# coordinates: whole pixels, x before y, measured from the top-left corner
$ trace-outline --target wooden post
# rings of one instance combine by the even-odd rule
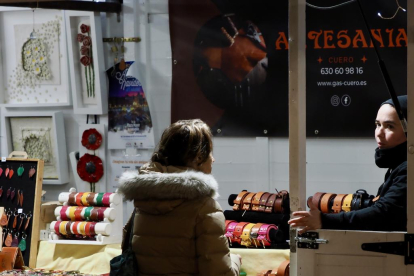
[[[305,14],[306,8],[306,4],[305,0],[289,0],[289,179],[290,207],[291,211],[305,210],[306,184],[306,19]],[[291,276],[297,276],[296,245],[294,239],[296,232],[294,228],[290,232],[290,246],[291,250],[290,259]]]

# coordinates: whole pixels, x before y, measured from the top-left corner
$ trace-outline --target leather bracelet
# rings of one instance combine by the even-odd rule
[[[259,235],[257,239],[260,242],[262,242],[263,246],[270,246],[271,244],[270,234],[270,230],[273,229],[277,230],[278,229],[276,225],[272,224],[265,224],[263,225],[262,225],[258,233]]]
[[[262,195],[266,192],[258,192],[253,198],[252,202],[252,206],[251,210],[256,211],[258,211],[259,207],[261,200],[260,202]]]
[[[75,217],[74,213],[77,207],[70,207],[68,208],[69,210],[69,218],[71,221],[75,221],[76,220]]]
[[[83,209],[83,207],[78,207],[80,206],[76,207],[74,214],[75,220],[76,221],[82,221],[81,213]]]
[[[82,202],[81,201],[83,193],[78,193],[75,198],[76,202],[77,207],[78,206],[82,206]]]
[[[92,220],[91,219],[91,210],[94,208],[92,207],[88,207],[83,210],[85,210],[84,213],[84,219],[88,221]]]
[[[256,225],[253,223],[248,223],[244,228],[241,237],[241,245],[243,245],[247,247],[250,247],[252,244],[252,239],[251,241],[250,235],[251,229]]]
[[[342,210],[345,212],[349,212],[351,209],[351,203],[353,198],[353,194],[350,194],[346,195],[346,196],[343,201]]]
[[[317,192],[317,194],[316,192],[312,198],[312,202],[315,207],[320,210],[320,203],[322,198],[325,193],[321,192]]]
[[[266,208],[266,204],[268,200],[271,195],[271,194],[266,192],[266,193],[263,194],[260,200],[260,202],[258,210],[260,212],[264,212]]]
[[[330,213],[332,209],[333,201],[334,197],[335,199],[336,194],[330,193],[326,193],[326,194],[322,196],[320,206],[321,207],[320,211],[323,213]]]
[[[257,247],[258,243],[257,241],[258,233],[260,229],[260,227],[264,224],[262,223],[258,223],[254,225],[250,232],[250,238],[252,239],[252,243]]]
[[[54,226],[55,233],[58,235],[60,235],[60,231],[59,228],[60,230],[60,225],[62,221],[56,221],[56,222]]]
[[[257,272],[257,276],[269,276],[271,272],[271,270],[264,269],[266,270],[263,270],[258,273]]]
[[[66,224],[70,222],[68,221],[62,221],[59,226],[59,232],[63,235],[67,235],[66,228]]]
[[[227,228],[230,223],[235,222],[237,221],[233,220],[225,220],[225,231],[227,231]]]
[[[359,194],[355,194],[354,193],[353,198],[351,202],[351,210],[355,210],[354,211],[361,209],[361,202],[362,204],[361,200],[362,196]]]
[[[104,194],[105,193],[98,193],[96,200],[96,206],[102,206],[102,201]]]
[[[98,219],[98,210],[97,212],[98,208],[96,207],[95,207],[91,210],[91,214],[90,219],[92,221],[97,221]]]
[[[332,209],[334,213],[338,213],[342,211],[342,206],[344,198],[348,195],[346,194],[337,194],[334,200],[334,205],[333,203]]]
[[[95,201],[94,201],[96,193],[90,192],[87,197],[86,200],[88,202],[89,206],[91,206],[95,205]]]
[[[92,222],[86,222],[85,227],[84,225],[85,229],[85,234],[86,236],[90,236],[90,223]]]
[[[79,230],[80,234],[84,236],[86,234],[85,230],[85,226],[87,222],[81,222],[79,226]]]
[[[283,207],[283,197],[279,196],[277,196],[274,203],[274,213],[282,214],[284,210]]]
[[[79,221],[77,221],[73,223],[72,226],[72,233],[76,235],[79,235],[80,234],[78,230],[78,226],[81,222]]]
[[[104,207],[105,206],[109,207],[110,205],[110,196],[113,194],[111,193],[105,193],[103,197],[102,203]]]
[[[65,230],[67,234],[68,235],[72,234],[71,230],[71,226],[72,222],[68,221],[68,222],[65,227]]]
[[[241,237],[244,227],[248,224],[250,223],[246,222],[239,222],[236,226],[233,235],[233,240],[236,242],[240,244],[241,242]]]
[[[96,222],[90,222],[89,229],[90,235],[94,236],[95,234],[96,236],[95,230]]]
[[[232,222],[227,226],[225,235],[229,240],[230,244],[231,246],[231,244],[234,240],[234,232],[236,225],[237,227],[238,222]]]
[[[245,198],[243,201],[243,205],[242,209],[248,211],[246,210],[251,210],[251,208],[252,200],[254,196],[257,193],[249,193]]]
[[[104,213],[106,209],[107,208],[101,207],[97,209],[98,213],[98,220],[100,221],[104,221]]]
[[[64,221],[69,220],[67,215],[66,212],[68,208],[68,206],[63,206],[60,211],[60,220]]]
[[[236,211],[240,210],[240,206],[242,206],[244,198],[248,195],[249,192],[245,191],[247,190],[242,190],[244,191],[240,192],[234,201],[233,210]]]
[[[76,203],[75,197],[76,193],[70,193],[69,196],[68,204],[72,206],[77,204]]]
[[[274,205],[277,195],[277,194],[272,193],[268,199],[266,203],[266,207],[264,211],[266,213],[272,213],[273,211]]]
[[[89,206],[89,203],[87,201],[87,197],[88,197],[90,193],[88,192],[86,192],[82,194],[81,200],[82,206]]]
[[[277,275],[278,276],[289,276],[290,265],[290,261],[288,260],[286,260],[282,262],[277,269],[273,270],[271,274],[269,276]]]

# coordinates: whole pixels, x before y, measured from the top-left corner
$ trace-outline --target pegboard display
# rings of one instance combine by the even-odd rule
[[[42,186],[44,162],[38,159],[25,159],[9,158],[4,162],[0,162],[0,206],[4,208],[4,212],[0,219],[0,224],[3,230],[2,243],[4,247],[20,247],[24,260],[25,264],[31,267],[35,267],[39,237],[39,227]]]

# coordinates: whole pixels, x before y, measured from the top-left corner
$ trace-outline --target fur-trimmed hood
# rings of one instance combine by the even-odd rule
[[[144,165],[140,170],[140,173],[132,171],[124,172],[119,181],[120,185],[118,192],[124,194],[126,200],[144,201],[173,200],[179,199],[190,200],[205,197],[210,197],[214,199],[218,198],[218,183],[212,175],[199,172],[188,169],[172,167],[166,167],[162,166],[158,163],[152,163]]]

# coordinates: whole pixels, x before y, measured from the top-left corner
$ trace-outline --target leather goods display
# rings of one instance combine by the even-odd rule
[[[375,202],[373,195],[369,195],[365,190],[359,189],[353,194],[338,194],[318,192],[312,197],[312,203],[323,213],[334,213],[354,211],[369,207]]]
[[[312,198],[312,201],[313,205],[319,209],[320,211],[321,207],[320,209],[320,203],[322,198],[325,193],[321,192],[317,192],[317,194],[316,192]]]
[[[266,208],[266,204],[268,200],[271,195],[270,193],[264,193],[261,198],[260,201],[258,211],[260,212],[264,212]]]
[[[332,209],[334,199],[336,196],[336,194],[328,193],[327,193],[322,196],[320,204],[320,209],[322,213],[330,213]]]
[[[24,263],[23,257],[21,251],[19,247],[3,247],[0,253],[0,271],[10,270],[15,269],[22,269],[25,264]]]
[[[231,246],[233,243],[237,243],[243,246],[250,247],[257,247],[262,246],[265,248],[271,246],[273,242],[273,237],[276,236],[272,234],[272,231],[277,231],[278,227],[273,224],[256,223],[242,222],[230,222],[226,221],[227,226],[225,231],[225,235],[229,240]]]
[[[252,210],[255,211],[259,211],[259,206],[261,202],[261,198],[265,192],[258,192],[258,194],[257,192],[253,198],[252,205]]]
[[[344,198],[342,207],[342,211],[347,212],[351,211],[351,205],[353,197],[353,194],[349,194]]]
[[[234,203],[233,210],[237,211],[241,209],[240,206],[243,206],[243,201],[245,198],[249,193],[245,190],[244,190],[240,193],[239,193],[237,197],[234,201]]]
[[[251,210],[251,206],[253,198],[254,197],[256,193],[248,193],[248,194],[245,198],[243,202],[243,206],[242,209],[248,211],[246,210]]]
[[[261,192],[255,193],[244,190],[236,196],[232,194],[229,198],[229,204],[233,206],[233,210],[236,211],[242,210],[247,211],[253,211],[269,213],[277,213],[281,214],[289,211],[287,198],[289,198],[289,193],[285,190],[275,193]],[[286,211],[285,207],[288,208]],[[235,198],[231,196],[235,196]]]
[[[342,211],[342,205],[344,198],[348,195],[346,194],[339,194],[335,196],[334,203],[332,207],[332,211],[335,213],[338,213]]]

